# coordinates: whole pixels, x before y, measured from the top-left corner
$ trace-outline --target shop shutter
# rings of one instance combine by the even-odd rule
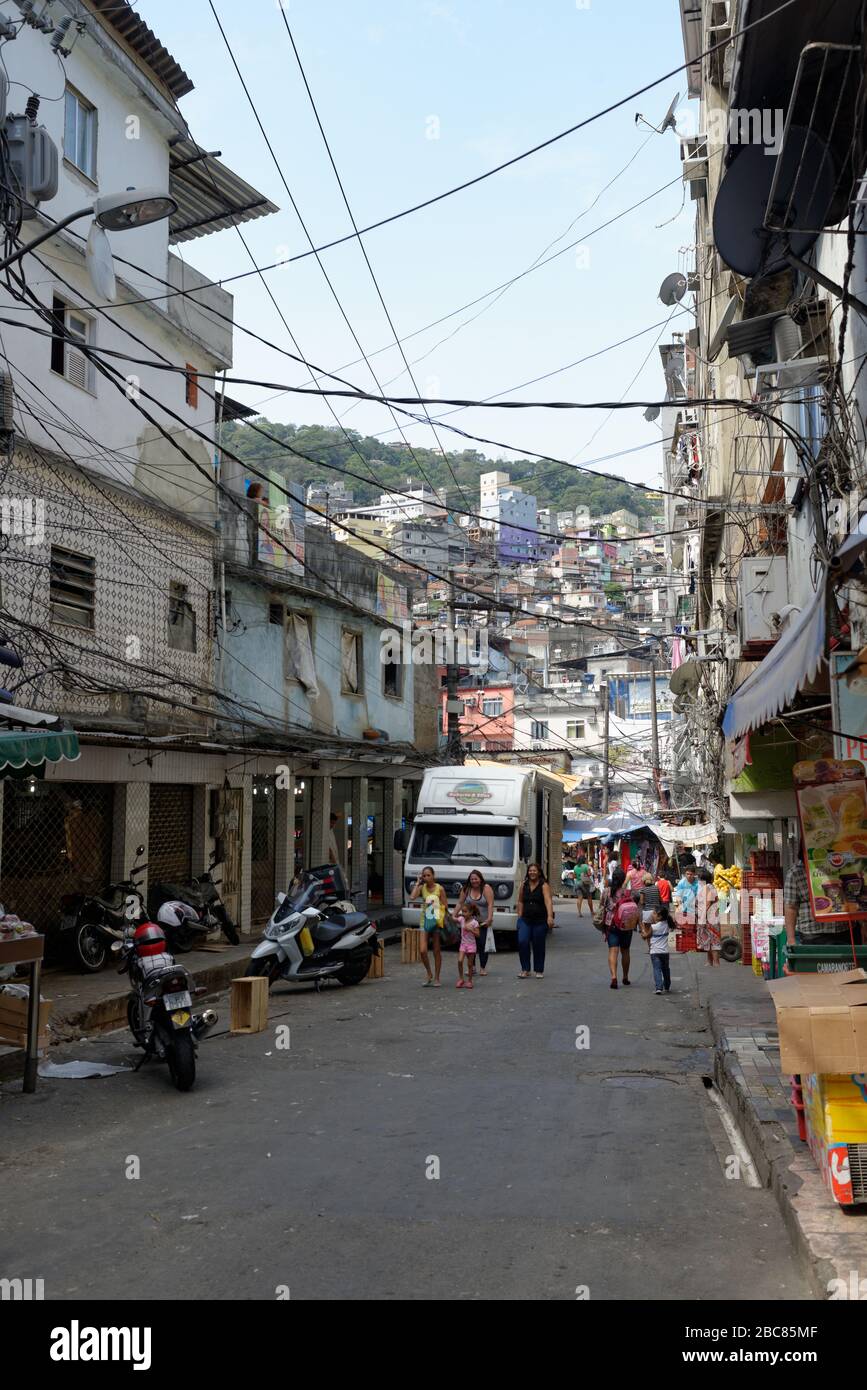
[[[192,810],[193,786],[152,784],[150,790],[149,836],[148,843],[148,881],[150,885],[166,881],[172,882],[190,878],[192,871]]]

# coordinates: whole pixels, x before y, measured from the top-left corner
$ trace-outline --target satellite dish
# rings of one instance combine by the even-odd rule
[[[707,353],[706,361],[713,362],[717,359],[724,343],[728,328],[732,323],[740,306],[740,301],[738,295],[733,295],[729,300],[723,313],[718,326],[711,340]]]
[[[678,271],[667,276],[660,287],[658,296],[663,305],[672,306],[681,300],[686,292],[687,286],[687,277]]]
[[[91,226],[86,245],[86,265],[91,282],[99,296],[113,303],[116,297],[116,282],[112,255],[107,235],[103,227],[94,220]]]
[[[676,697],[694,693],[698,690],[700,678],[700,669],[696,661],[690,658],[685,661],[673,671],[669,680],[669,688]]]
[[[650,405],[644,412],[645,421],[652,422],[656,420],[660,413],[660,407],[656,405]]]
[[[834,166],[828,146],[809,129],[791,126],[781,154],[774,157],[763,144],[745,145],[733,160],[720,185],[714,207],[713,230],[715,244],[725,264],[742,276],[769,275],[786,267],[789,253],[802,257],[816,239],[826,217],[836,186]],[[776,222],[785,216],[789,230],[772,230],[764,225],[769,210]],[[775,207],[768,210],[768,201],[776,173]]]
[[[641,113],[636,113],[635,118],[635,124],[641,123],[657,133],[663,133],[668,129],[676,130],[675,118],[674,114],[680,100],[680,94],[678,91],[675,95],[660,125],[656,126],[652,125]]]

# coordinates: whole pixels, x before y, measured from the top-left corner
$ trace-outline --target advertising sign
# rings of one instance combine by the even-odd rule
[[[836,757],[842,759],[857,759],[867,767],[867,670],[860,666],[850,653],[836,653],[831,655],[831,691],[834,728],[841,732],[834,738],[834,749]]]
[[[867,917],[867,783],[864,764],[856,760],[820,759],[796,763],[793,770],[813,913],[817,922],[846,921]]]

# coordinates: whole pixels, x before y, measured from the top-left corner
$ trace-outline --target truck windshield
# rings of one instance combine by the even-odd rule
[[[458,826],[425,824],[416,823],[409,855],[412,861],[427,864],[467,862],[503,867],[512,865],[514,860],[515,830],[510,827],[499,828],[484,824],[462,823]]]

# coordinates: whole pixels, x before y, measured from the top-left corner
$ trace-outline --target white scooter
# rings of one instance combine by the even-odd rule
[[[254,950],[246,975],[268,978],[269,987],[281,979],[291,983],[313,983],[319,988],[324,980],[332,978],[345,985],[358,984],[367,975],[372,957],[379,950],[375,927],[365,913],[355,911],[351,903],[344,901],[345,887],[339,866],[325,866],[306,871],[292,883],[289,894],[279,894],[276,908],[265,930],[264,938]]]

